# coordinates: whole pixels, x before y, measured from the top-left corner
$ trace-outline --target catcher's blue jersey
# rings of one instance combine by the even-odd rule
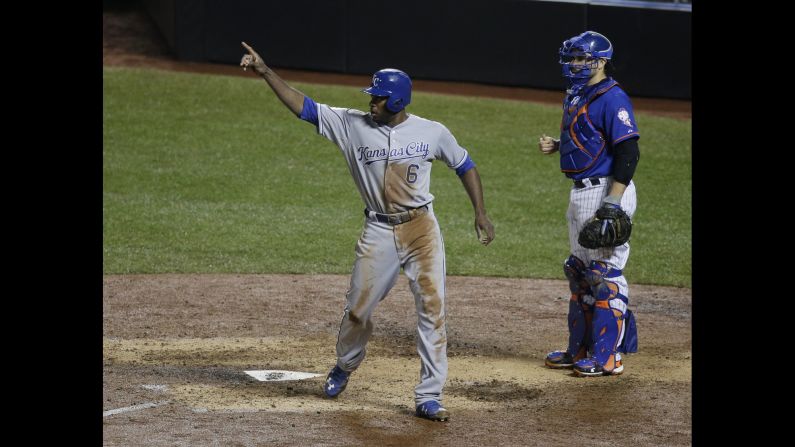
[[[613,175],[613,156],[612,149],[616,144],[631,138],[640,138],[631,102],[628,96],[614,80],[609,77],[597,84],[584,88],[578,95],[569,95],[564,99],[560,142],[561,169],[567,177],[577,180],[590,177],[603,177]]]

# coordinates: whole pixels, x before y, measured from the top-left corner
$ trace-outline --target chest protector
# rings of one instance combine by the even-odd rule
[[[604,149],[606,144],[604,136],[591,122],[588,116],[588,108],[590,103],[613,87],[619,84],[612,79],[603,86],[592,91],[584,97],[573,97],[567,96],[564,102],[563,119],[561,125],[560,151],[561,159],[561,171],[565,173],[577,173],[582,172],[593,166],[600,156],[606,158],[613,158]]]

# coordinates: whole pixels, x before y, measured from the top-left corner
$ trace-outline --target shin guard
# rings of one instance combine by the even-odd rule
[[[592,339],[591,335],[592,331],[593,307],[587,304],[583,301],[583,296],[578,296],[572,295],[569,304],[568,324],[569,334],[569,343],[567,351],[575,361],[588,356],[588,354],[592,349]],[[586,299],[591,297],[589,295]]]
[[[620,293],[618,284],[608,279],[623,275],[620,270],[610,268],[605,263],[598,261],[592,261],[590,268],[586,275],[593,291],[595,300],[592,329],[593,347],[592,355],[595,359],[605,370],[609,371],[618,366],[616,353],[624,338],[628,299]]]
[[[567,351],[572,357],[576,361],[587,356],[591,348],[591,326],[593,313],[591,291],[590,287],[585,278],[586,269],[583,261],[571,254],[564,264],[564,273],[569,281],[571,294],[568,317],[569,341]]]

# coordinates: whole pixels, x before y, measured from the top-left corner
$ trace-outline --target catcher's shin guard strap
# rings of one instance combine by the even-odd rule
[[[569,333],[569,343],[567,351],[572,357],[576,357],[582,348],[590,351],[591,337],[591,327],[593,312],[592,307],[583,302],[582,296],[578,297],[574,294],[569,303],[568,325]]]

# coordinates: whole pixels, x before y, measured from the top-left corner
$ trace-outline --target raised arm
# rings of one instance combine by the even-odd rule
[[[245,70],[250,67],[266,81],[279,98],[295,115],[300,116],[303,108],[304,100],[305,95],[288,84],[282,79],[269,67],[255,50],[244,42],[241,42],[243,47],[249,52],[241,58],[240,66]]]

